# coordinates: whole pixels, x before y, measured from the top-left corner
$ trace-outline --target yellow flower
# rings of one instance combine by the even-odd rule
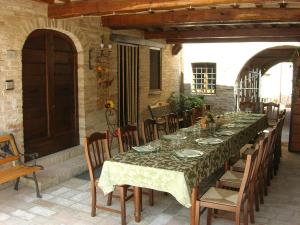
[[[106,100],[105,107],[105,108],[109,109],[114,108],[114,102],[112,100],[108,100],[107,102]]]

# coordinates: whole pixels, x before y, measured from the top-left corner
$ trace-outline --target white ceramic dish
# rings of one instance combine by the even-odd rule
[[[179,157],[186,158],[188,158],[199,157],[203,155],[204,153],[201,151],[196,150],[192,149],[182,149],[184,150],[179,150],[174,153]]]

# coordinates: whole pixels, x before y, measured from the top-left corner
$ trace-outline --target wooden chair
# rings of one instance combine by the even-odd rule
[[[160,101],[155,104],[152,105],[148,105],[148,108],[151,116],[156,122],[158,131],[163,131],[161,132],[167,133],[167,116],[170,112],[171,114],[170,103]]]
[[[96,209],[106,210],[107,211],[116,213],[121,214],[121,224],[124,225],[126,224],[126,209],[125,202],[133,196],[131,195],[127,197],[126,195],[128,187],[127,185],[117,186],[119,190],[119,196],[113,196],[113,192],[108,195],[107,204],[109,207],[112,203],[112,197],[120,197],[120,210],[113,209],[105,206],[97,205],[97,178],[95,174],[95,170],[101,170],[103,165],[104,161],[110,158],[111,156],[108,146],[108,132],[104,133],[100,133],[96,132],[85,138],[84,145],[85,143],[85,156],[88,166],[90,178],[91,190],[92,199],[91,208],[91,215],[93,218],[96,214]]]
[[[24,154],[20,153],[18,149],[13,134],[0,136],[0,147],[2,147],[0,150],[0,165],[5,167],[0,169],[0,185],[7,182],[16,180],[14,188],[16,190],[20,189],[19,188],[20,177],[25,177],[34,181],[36,190],[36,194],[38,198],[42,197],[40,193],[36,173],[43,169],[43,167],[39,165],[36,165],[36,160],[37,154]],[[25,164],[24,161],[25,157],[32,159],[32,161]],[[30,162],[33,165],[29,165]],[[31,174],[33,176],[27,176]]]
[[[179,128],[178,118],[177,114],[173,113],[171,113],[167,115],[168,127],[168,133],[172,133],[176,132]]]
[[[138,130],[136,125],[128,125],[126,126],[121,128],[117,128],[117,134],[119,146],[119,152],[122,153],[123,153],[129,150],[134,146],[138,146],[140,145],[139,141]]]
[[[253,207],[255,202],[256,211],[259,211],[259,190],[258,173],[261,167],[262,157],[264,152],[267,145],[267,140],[268,140],[265,136],[264,138],[260,140],[256,147],[254,151],[258,151],[258,154],[257,159],[255,163],[253,171],[250,178],[249,197],[249,205],[250,219],[251,223],[255,223],[254,216],[254,212]],[[242,179],[244,174],[243,172],[238,172],[230,170],[229,170],[225,172],[225,173],[219,180],[217,184],[217,187],[239,189],[242,183]],[[253,152],[250,153],[253,154]]]
[[[154,140],[158,139],[158,134],[156,121],[152,119],[146,119],[142,124],[142,134],[144,142],[144,144],[145,144]]]
[[[117,129],[117,134],[119,145],[119,152],[122,153],[126,152],[135,146],[139,146],[139,138],[138,133],[137,126],[133,125],[127,125],[127,126],[120,128]],[[154,205],[154,195],[153,190],[148,189],[150,191],[142,193],[149,196],[149,205],[152,206]],[[128,191],[132,191],[131,189]]]
[[[262,157],[261,162],[261,164],[258,173],[258,181],[259,185],[258,188],[260,200],[260,203],[264,204],[264,195],[268,195],[268,185],[270,185],[270,168],[272,168],[272,165],[270,164],[271,160],[271,155],[273,154],[274,144],[276,138],[277,132],[277,128],[269,130],[267,137],[267,143],[265,146]],[[237,171],[243,171],[245,167],[245,160],[240,160],[235,164],[233,165],[232,170]]]
[[[248,155],[247,158],[245,170],[240,187],[239,191],[235,191],[226,189],[212,187],[197,201],[196,206],[196,224],[199,224],[200,220],[200,208],[203,207],[208,209],[207,216],[207,225],[211,225],[213,209],[227,211],[235,213],[235,224],[240,225],[241,219],[241,214],[242,208],[244,213],[244,224],[248,225],[248,208],[249,210],[248,198],[250,178],[253,171],[255,162],[257,158],[258,152],[259,151],[255,151],[252,155]]]
[[[190,110],[185,110],[183,113],[183,119],[184,127],[190,127],[192,124],[192,111]]]
[[[255,102],[245,101],[244,102],[240,102],[240,103],[239,107],[241,111],[246,111],[250,110],[252,113],[256,112],[256,104]]]
[[[192,108],[192,123],[193,125],[199,121],[203,115],[204,111],[202,107],[194,107],[196,108]]]
[[[268,102],[270,103],[263,103],[263,113],[267,115],[268,121],[269,126],[273,126],[277,124],[279,117],[280,105],[272,102]]]

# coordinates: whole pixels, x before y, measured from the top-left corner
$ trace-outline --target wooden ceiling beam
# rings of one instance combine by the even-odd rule
[[[224,43],[243,42],[299,42],[300,40],[300,36],[298,37],[287,37],[289,38],[283,37],[278,38],[270,37],[265,37],[237,38],[204,38],[198,39],[200,38],[188,39],[166,39],[167,43],[170,44],[174,44],[193,43]]]
[[[219,8],[214,10],[208,9],[196,10],[192,11],[184,10],[171,12],[155,13],[155,15],[147,14],[118,15],[102,17],[102,25],[114,29],[120,29],[141,28],[149,26],[173,26],[188,25],[188,26],[200,24],[223,23],[247,23],[251,22],[255,23],[266,22],[300,22],[300,9],[272,8],[254,8],[224,9]]]
[[[240,28],[224,29],[202,30],[175,31],[159,32],[145,32],[145,38],[148,39],[189,39],[212,38],[224,38],[237,37],[241,38],[258,37],[278,37],[276,38],[285,37],[300,37],[300,28],[294,27],[272,28],[254,28]]]
[[[33,1],[40,2],[49,4],[53,4],[54,2],[54,0],[35,0]]]
[[[214,6],[220,4],[233,4],[236,2],[232,0],[154,0],[136,0],[132,1],[116,0],[91,0],[87,1],[82,1],[70,2],[69,4],[65,5],[54,4],[49,6],[49,18],[57,18],[74,17],[84,15],[106,15],[114,13],[116,14],[125,13],[133,13],[146,11],[153,10],[151,11],[162,10],[170,10],[182,8],[188,8],[208,6]],[[260,0],[239,0],[238,3],[241,4],[246,3],[259,4],[263,4],[264,1]],[[281,0],[268,0],[268,2],[281,4]]]

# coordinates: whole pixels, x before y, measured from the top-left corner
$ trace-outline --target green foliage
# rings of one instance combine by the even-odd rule
[[[195,107],[202,107],[204,104],[204,97],[202,96],[189,96],[182,94],[177,94],[174,92],[173,92],[168,100],[168,101],[170,104],[171,110],[174,112],[181,112],[185,110],[189,110]]]

